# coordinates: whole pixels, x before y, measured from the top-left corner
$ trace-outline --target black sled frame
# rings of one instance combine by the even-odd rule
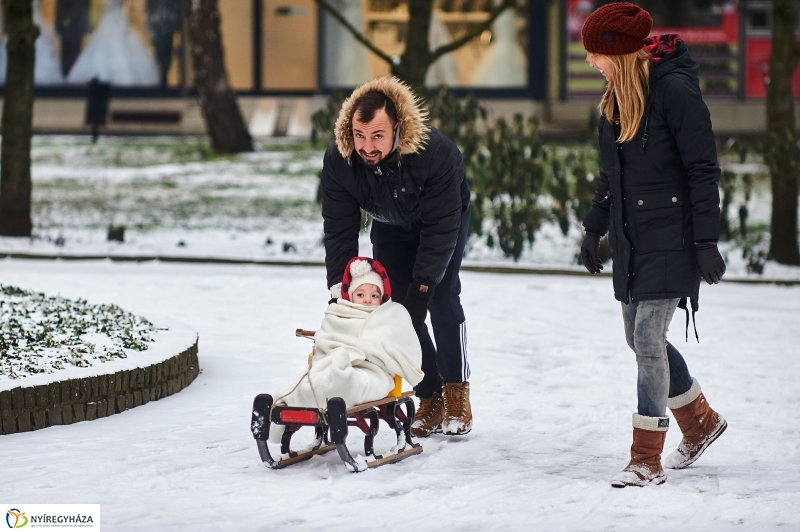
[[[326,409],[279,406],[274,406],[272,395],[259,394],[254,400],[252,415],[251,431],[256,441],[261,460],[270,469],[280,469],[293,464],[336,449],[341,459],[350,471],[357,472],[402,460],[423,451],[421,445],[412,441],[410,431],[415,415],[415,408],[412,398],[414,392],[406,392],[396,397],[390,396],[380,400],[355,406],[348,409],[343,399],[336,397],[328,400]],[[391,449],[389,454],[376,455],[373,448],[374,437],[378,432],[380,419],[384,421],[394,430],[397,437],[397,445]],[[346,440],[350,426],[359,428],[364,434],[364,451],[367,461],[356,461],[347,448]],[[293,452],[290,447],[292,435],[304,426],[314,427],[316,435],[314,442],[307,448]],[[286,426],[281,441],[281,456],[276,459],[271,454],[267,443],[270,429],[270,422]]]

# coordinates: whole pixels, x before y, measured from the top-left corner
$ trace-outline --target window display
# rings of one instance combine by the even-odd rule
[[[508,9],[480,36],[452,53],[444,55],[429,68],[426,78],[427,84],[433,86],[442,84],[454,87],[523,88],[527,86],[528,61],[526,52],[527,26],[526,16]],[[325,45],[323,50],[322,83],[328,87],[351,87],[370,78],[389,73],[390,69],[387,63],[367,50],[347,33],[333,17],[325,13],[323,17],[323,32]],[[405,47],[405,27],[408,20],[407,2],[403,0],[338,0],[335,4],[351,24],[362,31],[373,44],[390,56],[401,55]],[[429,41],[432,49],[457,39],[476,26],[486,21],[493,6],[492,0],[436,0],[429,33]]]
[[[84,85],[94,78],[122,87],[176,87],[181,85],[180,60],[183,19],[182,3],[174,0],[33,0],[34,22],[41,30],[36,42],[35,84],[39,86]],[[4,35],[0,40],[0,85],[5,82],[7,54]]]

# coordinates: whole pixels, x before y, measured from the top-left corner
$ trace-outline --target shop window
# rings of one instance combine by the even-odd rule
[[[220,15],[220,29],[225,65],[229,84],[232,89],[238,91],[250,91],[254,89],[254,79],[253,66],[254,56],[253,47],[254,37],[253,19],[254,15],[252,2],[241,0],[218,0],[218,8]],[[191,63],[191,57],[187,57],[188,62]],[[178,3],[182,3],[178,0],[172,0]]]
[[[181,66],[183,14],[182,2],[170,0],[33,0],[34,20],[41,30],[36,43],[35,84],[39,86],[83,86],[94,77],[120,87],[176,87],[182,84]],[[0,84],[5,82],[7,57],[4,34],[0,51]]]
[[[752,0],[745,5],[744,44],[744,64],[745,96],[749,99],[762,99],[767,97],[767,82],[769,78],[769,64],[771,55],[772,5],[768,0]],[[793,89],[796,97],[800,97],[800,68],[796,67],[794,72]],[[800,2],[797,2],[798,20],[796,27],[796,35],[800,44]]]
[[[524,13],[507,10],[494,23],[492,28],[454,52],[443,56],[429,68],[426,81],[431,87],[442,84],[452,87],[523,88],[528,86],[527,29],[527,21]],[[323,16],[322,83],[328,87],[352,87],[370,78],[390,73],[389,65],[359,43],[332,17],[325,12]],[[334,0],[334,4],[353,26],[361,30],[373,44],[390,56],[400,55],[404,52],[408,11],[407,2],[402,0]],[[435,48],[458,38],[477,25],[486,21],[493,5],[491,0],[436,0],[429,35],[431,47]]]
[[[263,89],[273,91],[314,91],[317,87],[317,59],[318,11],[314,0],[262,0],[261,9],[262,13],[261,84]]]
[[[710,2],[703,0],[641,0],[633,2],[649,11],[655,23],[651,35],[678,33],[689,48],[692,57],[699,65],[700,83],[704,96],[735,97],[739,90],[739,20],[736,3],[732,2]],[[589,66],[585,60],[586,53],[581,43],[581,29],[587,17],[598,6],[608,2],[588,0],[567,0],[566,94],[568,98],[599,98],[605,88],[605,82],[601,75]]]

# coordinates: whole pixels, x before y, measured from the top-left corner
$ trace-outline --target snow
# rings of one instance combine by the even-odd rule
[[[101,137],[96,145],[79,136],[36,136],[33,141],[32,160],[34,238],[28,239],[0,237],[0,256],[8,253],[66,257],[87,256],[123,258],[151,257],[323,263],[324,257],[321,211],[315,200],[323,151],[300,139],[257,141],[257,152],[233,157],[213,156],[204,140],[175,137]],[[555,223],[546,222],[537,233],[533,248],[526,248],[517,264],[504,256],[498,247],[488,248],[485,238],[471,237],[464,265],[540,268],[583,271],[576,261],[583,230],[575,219],[565,237]],[[749,203],[750,245],[755,253],[768,250],[768,234],[757,238],[770,223],[770,186],[762,163],[726,163],[726,168],[737,174],[753,173],[753,196]],[[720,242],[728,268],[727,279],[760,280],[800,280],[800,267],[784,266],[768,260],[762,275],[747,273],[747,261],[743,256],[743,241]],[[124,243],[106,240],[109,225],[125,225]],[[737,196],[730,209],[731,226],[739,227],[735,215],[743,199]],[[361,232],[361,244],[369,246],[369,233]]]
[[[169,327],[157,327],[145,318],[133,315],[114,305],[91,305],[80,299],[75,300],[22,290],[17,287],[0,285],[0,391],[18,386],[31,386],[55,380],[45,375],[56,373],[55,379],[68,379],[69,367],[89,367],[134,355],[134,365],[148,359],[153,363],[160,362],[191,346],[194,340],[179,345],[180,351],[137,359],[135,354],[147,350],[155,339],[166,347],[177,338],[174,331],[169,333]],[[98,375],[109,371],[99,370]]]
[[[104,363],[88,355],[89,368],[66,365],[61,369],[54,370],[46,366],[50,373],[29,374],[22,371],[18,372],[19,378],[13,379],[0,374],[0,391],[21,387],[30,387],[57,381],[98,376],[131,369],[147,367],[167,360],[183,352],[195,344],[197,333],[192,328],[181,322],[165,317],[159,317],[154,323],[157,329],[149,335],[152,341],[147,343],[147,349],[143,351],[124,349],[127,358],[112,358]],[[96,334],[97,342],[108,341],[107,335]],[[48,361],[54,358],[54,353],[46,353],[43,360]],[[82,340],[87,341],[91,339],[91,335],[82,335]]]
[[[113,303],[140,316],[168,316],[199,332],[200,377],[180,393],[108,418],[0,437],[4,460],[0,502],[101,504],[103,525],[106,530],[208,530],[221,526],[235,530],[465,530],[755,530],[800,528],[796,506],[800,496],[800,429],[794,417],[800,403],[798,340],[800,336],[800,287],[728,283],[702,288],[698,327],[701,343],[684,342],[684,315],[676,314],[670,334],[711,403],[730,423],[727,431],[691,468],[667,472],[668,482],[658,487],[613,489],[608,480],[627,463],[631,434],[631,414],[635,409],[636,359],[625,343],[619,304],[613,298],[610,279],[585,276],[507,275],[463,272],[463,299],[468,321],[474,429],[467,437],[449,438],[438,435],[422,440],[423,454],[356,475],[347,471],[334,451],[276,472],[261,465],[248,425],[253,396],[274,390],[303,371],[310,342],[293,337],[296,327],[317,328],[328,300],[323,267],[306,267],[0,259],[0,282],[95,303]],[[384,424],[375,445],[379,452],[396,443]],[[674,426],[667,435],[666,454],[677,446],[681,436]],[[351,438],[351,450],[358,451],[358,440]]]

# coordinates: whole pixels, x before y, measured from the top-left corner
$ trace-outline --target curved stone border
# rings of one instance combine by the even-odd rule
[[[81,421],[89,421],[108,416],[175,394],[190,384],[199,375],[198,345],[196,339],[193,345],[182,352],[161,362],[140,368],[134,368],[110,374],[65,380],[29,387],[21,387],[0,391],[0,434],[10,434],[35,430],[57,425],[67,425]]]

